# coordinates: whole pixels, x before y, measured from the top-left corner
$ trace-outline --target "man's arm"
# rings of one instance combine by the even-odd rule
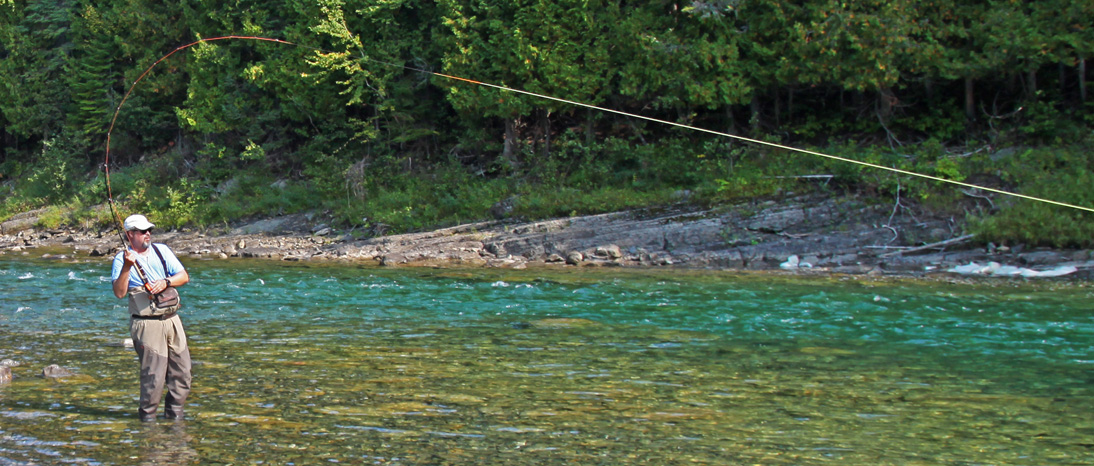
[[[169,286],[178,287],[186,284],[191,280],[188,273],[184,268],[182,271],[171,276],[167,280]]]
[[[112,282],[112,286],[114,294],[118,299],[125,297],[127,293],[131,269],[136,258],[134,252],[127,249],[123,255],[123,264],[118,278]]]
[[[190,279],[187,271],[184,268],[183,270],[171,276],[166,279],[158,280],[146,286],[148,289],[149,293],[154,295],[159,293],[166,289],[169,286],[177,287],[188,283]],[[115,289],[117,289],[117,285],[115,285]]]
[[[188,272],[178,259],[174,252],[168,247],[164,246],[163,248],[156,247],[156,251],[162,254],[164,261],[166,279],[160,281],[164,284],[157,283],[153,284],[153,294],[160,292],[168,286],[178,287],[187,284],[190,280]],[[174,274],[171,273],[172,269],[176,271]]]

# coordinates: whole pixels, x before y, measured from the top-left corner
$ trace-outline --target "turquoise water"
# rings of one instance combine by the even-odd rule
[[[1089,283],[990,281],[975,284],[685,272],[380,269],[331,264],[184,259],[194,281],[181,289],[195,372],[186,422],[136,421],[137,368],[133,351],[117,345],[128,336],[125,301],[111,297],[107,260],[14,258],[0,255],[0,358],[18,361],[13,383],[0,386],[0,464],[871,464],[1094,464],[1094,294]],[[56,381],[37,376],[49,363],[64,366],[76,375]]]

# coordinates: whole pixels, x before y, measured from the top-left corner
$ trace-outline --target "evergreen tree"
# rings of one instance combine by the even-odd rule
[[[6,51],[5,59],[0,64],[0,86],[2,90],[0,107],[7,122],[7,131],[20,138],[42,140],[60,132],[64,125],[66,108],[69,101],[69,91],[64,85],[64,66],[73,48],[70,31],[71,16],[70,5],[67,0],[44,0],[40,1],[30,1],[25,5],[15,5],[15,21],[4,24],[2,32]]]
[[[104,138],[113,111],[119,103],[121,96],[113,89],[118,77],[115,73],[113,56],[114,46],[114,35],[110,24],[93,4],[82,5],[82,10],[73,22],[73,33],[76,45],[73,53],[65,65],[66,83],[71,93],[73,111],[68,114],[66,124],[81,135],[86,144],[95,145]]]

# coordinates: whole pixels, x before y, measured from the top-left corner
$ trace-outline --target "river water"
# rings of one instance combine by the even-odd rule
[[[732,465],[736,464],[851,465],[1027,465],[1094,464],[1094,292],[1089,283],[986,281],[978,284],[688,272],[389,269],[330,264],[184,259],[194,281],[181,289],[194,366],[194,386],[185,421],[140,423],[136,418],[137,368],[134,350],[119,345],[128,335],[125,302],[110,295],[108,260],[0,258],[0,358],[18,362],[12,383],[0,386],[0,465],[45,464],[481,464]],[[75,375],[59,380],[39,376],[50,363],[67,368]]]

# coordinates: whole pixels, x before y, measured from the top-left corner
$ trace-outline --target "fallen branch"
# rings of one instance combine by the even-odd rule
[[[880,255],[879,257],[886,257],[900,255],[906,253],[910,253],[930,249],[947,246],[964,242],[974,237],[973,233],[963,236],[921,246],[908,249],[888,253]]]
[[[893,241],[897,240],[899,237],[899,232],[893,227],[889,225],[883,225],[883,227],[888,229],[891,230],[894,235],[894,237],[889,241],[890,243]]]
[[[900,201],[901,184],[898,181],[896,195],[895,194],[896,199],[894,205],[893,210],[888,220],[887,224],[883,225],[883,227],[893,231],[894,237],[888,242],[891,243],[899,238],[899,232],[895,228],[891,226],[893,218],[898,211],[898,209],[903,207]]]
[[[817,174],[815,175],[809,175],[787,176],[771,176],[766,178],[779,179],[813,179],[824,180],[824,185],[827,185],[836,175],[824,174]]]
[[[789,237],[787,238],[797,239],[805,237],[812,235],[812,233],[806,233],[796,234],[790,233],[780,232],[778,233],[780,236]]]
[[[815,174],[813,175],[808,175],[786,176],[772,176],[767,178],[784,179],[824,179],[828,180],[834,177],[836,175],[824,174]]]
[[[993,210],[996,208],[990,197],[986,195],[977,194],[975,189],[961,189],[960,191],[964,194],[971,197],[983,199],[987,201]]]

